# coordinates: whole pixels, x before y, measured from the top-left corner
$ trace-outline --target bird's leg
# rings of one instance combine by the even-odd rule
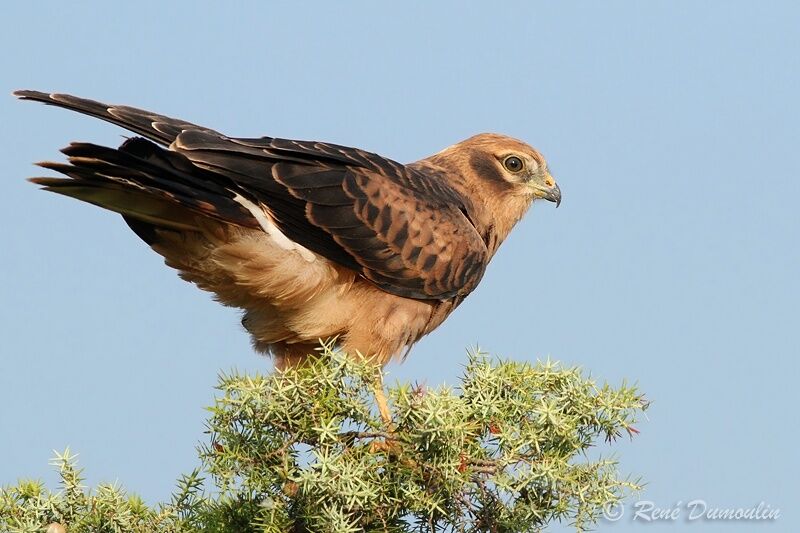
[[[389,408],[387,399],[384,392],[383,378],[383,374],[379,373],[376,381],[373,385],[373,391],[380,414],[383,421],[386,425],[388,429],[392,429],[391,418],[391,412]]]
[[[381,418],[389,431],[393,429],[391,422],[391,413],[386,396],[384,392],[384,387],[383,364],[377,356],[366,356],[357,349],[350,353],[355,353],[355,357],[371,365],[375,365],[375,369],[374,377],[371,384],[372,389]]]
[[[392,422],[392,416],[384,390],[383,381],[383,373],[379,372],[376,379],[373,383],[373,391],[380,414],[381,418],[385,425],[387,433],[382,440],[376,440],[371,443],[371,450],[397,456],[400,450],[399,444],[390,434],[394,432],[395,428]]]

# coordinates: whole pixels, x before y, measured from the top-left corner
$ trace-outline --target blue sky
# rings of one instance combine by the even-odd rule
[[[637,439],[616,447],[623,469],[648,481],[643,497],[664,508],[698,498],[718,507],[750,507],[762,502],[781,509],[781,518],[770,524],[637,523],[626,519],[599,527],[609,531],[690,529],[798,531],[797,388],[800,314],[798,182],[800,175],[800,9],[792,2],[608,2],[411,3],[243,3],[231,8],[209,2],[112,6],[105,3],[10,3],[0,8],[1,92],[24,88],[63,92],[147,108],[240,136],[266,135],[323,140],[366,148],[401,161],[417,160],[482,130],[500,132],[524,139],[544,152],[563,192],[563,205],[537,204],[500,249],[480,286],[442,327],[417,345],[406,364],[390,366],[391,378],[454,383],[469,347],[477,343],[491,353],[522,360],[551,356],[615,383],[634,380],[654,403]],[[2,185],[0,287],[0,417],[6,430],[0,450],[0,485],[24,476],[55,480],[46,463],[54,448],[78,451],[91,483],[117,480],[149,501],[167,498],[178,475],[191,469],[219,370],[264,370],[270,364],[252,352],[235,310],[223,308],[172,272],[111,213],[37,190],[23,179],[37,173],[31,162],[59,157],[57,150],[74,139],[116,145],[123,131],[83,116],[0,97]]]

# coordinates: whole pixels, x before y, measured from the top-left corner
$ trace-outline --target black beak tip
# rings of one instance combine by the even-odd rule
[[[560,206],[562,198],[561,192],[559,187],[556,184],[551,192],[550,197],[551,201],[554,201],[557,209]]]

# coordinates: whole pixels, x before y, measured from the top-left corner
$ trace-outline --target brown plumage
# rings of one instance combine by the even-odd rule
[[[232,138],[193,124],[125,106],[114,106],[66,95],[17,90],[16,96],[77,111],[118,125],[138,134],[116,149],[76,142],[61,151],[68,156],[69,163],[39,163],[43,167],[63,173],[67,178],[32,178],[46,189],[120,213],[132,229],[187,280],[214,294],[221,303],[244,309],[243,325],[251,333],[256,349],[271,352],[282,366],[310,353],[320,340],[337,337],[343,351],[376,357],[383,364],[438,326],[478,284],[490,259],[536,197],[560,203],[560,192],[539,153],[523,142],[497,134],[479,134],[418,162],[404,165],[370,152],[331,144],[270,138]]]

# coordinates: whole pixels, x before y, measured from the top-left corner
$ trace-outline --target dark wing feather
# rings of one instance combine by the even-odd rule
[[[489,257],[485,244],[464,213],[469,210],[465,200],[446,184],[443,177],[424,173],[368,152],[336,145],[268,138],[258,139],[230,139],[202,131],[187,131],[178,136],[172,147],[201,167],[227,177],[266,207],[282,232],[290,238],[317,253],[355,270],[388,292],[417,299],[441,299],[470,293],[482,276]]]
[[[141,217],[124,201],[127,192],[138,207],[143,194],[152,197],[157,221],[171,202],[194,212],[249,227],[257,226],[257,220],[236,199],[237,195],[259,203],[287,237],[328,259],[355,270],[391,294],[418,299],[445,299],[469,294],[480,281],[488,261],[487,247],[465,214],[471,210],[468,201],[447,185],[445,176],[424,172],[365,151],[327,143],[269,138],[227,138],[212,130],[150,112],[124,106],[113,106],[65,95],[18,90],[17,96],[81,112],[121,126],[171,149],[167,152],[141,139],[131,139],[118,150],[90,145],[74,145],[69,151],[71,165],[46,164],[50,168],[71,176],[70,180],[47,178],[36,181],[47,187],[148,222],[151,218]],[[177,228],[184,222],[177,217],[169,221]]]
[[[65,174],[68,178],[31,178],[33,182],[43,186],[48,190],[79,199],[159,227],[182,230],[196,230],[194,216],[199,215],[245,227],[259,228],[258,220],[242,205],[236,201],[235,184],[225,182],[224,178],[200,169],[179,153],[165,150],[142,138],[133,138],[125,141],[120,148],[114,149],[87,143],[72,143],[61,151],[69,157],[69,163],[41,162],[39,166]]]
[[[210,132],[214,131],[187,122],[131,107],[125,106],[110,105],[95,101],[64,94],[50,93],[28,90],[20,90],[12,93],[21,99],[41,102],[46,104],[64,108],[98,118],[125,128],[159,144],[168,145],[183,131],[187,129],[195,129]]]

